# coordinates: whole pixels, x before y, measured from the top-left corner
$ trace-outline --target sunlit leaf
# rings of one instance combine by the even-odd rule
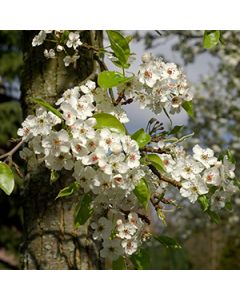
[[[126,133],[126,130],[123,124],[114,116],[110,114],[104,113],[97,113],[99,114],[94,114],[93,116],[96,120],[97,122],[95,126],[93,127],[96,129],[100,129],[107,128],[111,130],[112,131],[124,134]]]
[[[2,162],[0,162],[0,189],[1,189],[8,195],[10,195],[12,192],[14,188],[14,175],[10,167],[6,164]]]
[[[182,103],[182,106],[186,112],[187,112],[189,116],[193,118],[194,117],[194,113],[192,103],[192,101],[186,101]]]
[[[131,138],[137,142],[139,146],[139,148],[142,148],[148,144],[151,140],[151,136],[149,134],[145,133],[144,129],[142,128],[141,128],[131,135]]]
[[[221,35],[219,30],[213,30],[211,31],[208,30],[204,31],[203,43],[203,47],[207,49],[211,48],[215,46],[219,43],[220,39],[220,37]]]
[[[135,195],[138,199],[141,204],[145,207],[147,207],[151,195],[150,192],[148,185],[145,179],[143,177],[138,183],[133,191]]]
[[[156,154],[148,154],[147,153],[146,158],[157,170],[161,172],[165,172],[165,166],[161,158]]]
[[[57,116],[62,119],[63,119],[61,112],[59,111],[50,104],[42,99],[38,98],[32,98],[32,101],[45,108],[50,111]]]
[[[78,190],[80,186],[78,182],[74,182],[72,183],[68,186],[59,191],[59,192],[56,198],[57,199],[61,197],[66,197],[71,195]]]
[[[128,60],[130,55],[130,51],[129,44],[130,40],[129,37],[126,38],[118,32],[117,31],[109,30],[108,29],[107,33],[110,43],[112,49],[116,58],[117,58],[120,65],[124,68],[128,68],[130,65],[128,64]]]
[[[114,71],[104,71],[98,74],[98,85],[102,88],[111,88],[119,85],[120,84],[125,83],[132,79],[132,77],[126,77],[122,74],[118,72]]]

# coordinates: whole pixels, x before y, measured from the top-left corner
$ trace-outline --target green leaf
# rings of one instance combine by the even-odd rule
[[[8,195],[10,195],[12,192],[14,188],[14,176],[12,171],[10,167],[6,164],[2,162],[0,162],[0,189],[1,189]]]
[[[208,31],[204,31],[203,43],[203,47],[207,49],[211,48],[215,46],[219,43],[220,39],[220,37],[221,35],[219,30],[211,30],[213,31],[206,30]]]
[[[131,135],[131,138],[137,142],[139,146],[139,148],[143,148],[146,145],[151,141],[151,136],[149,134],[145,133],[143,128],[141,128]]]
[[[107,128],[114,132],[123,133],[121,134],[126,134],[126,130],[123,124],[114,116],[110,114],[104,113],[97,113],[99,114],[94,114],[93,116],[96,120],[97,122],[95,126],[93,127],[96,129],[100,129]]]
[[[58,179],[60,175],[59,174],[56,170],[51,170],[50,181],[52,183],[56,182]]]
[[[125,37],[125,41],[126,40],[128,44],[133,40],[133,36],[129,35]]]
[[[63,43],[67,41],[69,35],[69,31],[68,30],[64,30],[64,31],[61,36],[61,42]]]
[[[38,98],[32,98],[32,101],[45,108],[50,111],[57,116],[62,119],[63,119],[61,112],[59,111],[50,104],[42,99]]]
[[[125,83],[131,80],[133,78],[131,77],[126,77],[122,74],[118,72],[114,71],[104,71],[98,74],[98,85],[102,88],[111,88],[119,85],[120,84]]]
[[[78,190],[80,186],[78,182],[74,182],[72,183],[68,186],[59,191],[59,192],[56,198],[57,199],[61,197],[66,197],[71,195]]]
[[[227,157],[230,162],[234,164],[236,164],[236,160],[231,151],[229,150],[227,150]]]
[[[167,248],[173,248],[177,249],[178,248],[182,248],[180,244],[174,239],[167,236],[162,235],[160,236],[154,236],[154,238],[164,246]]]
[[[203,211],[203,212],[207,211],[207,210],[209,207],[209,201],[207,197],[205,196],[207,195],[202,195],[198,197],[198,201],[200,204],[201,208]]]
[[[178,125],[176,126],[168,132],[168,135],[171,135],[179,133],[181,131],[183,131],[181,130],[185,127],[184,126],[180,126]]]
[[[164,214],[162,209],[160,208],[158,208],[157,211],[158,216],[162,222],[165,226],[167,225],[166,218],[165,214]]]
[[[208,209],[207,211],[206,211],[211,221],[216,224],[219,224],[221,220],[219,214],[215,212]]]
[[[116,31],[108,30],[107,33],[111,46],[112,49],[116,58],[118,59],[120,65],[124,68],[128,68],[130,65],[127,63],[130,55],[129,40],[129,38],[126,38],[118,32]]]
[[[112,269],[115,270],[126,270],[127,268],[126,269],[126,264],[124,259],[123,256],[120,256],[118,259],[112,262]]]
[[[145,249],[141,249],[139,250],[130,256],[130,259],[134,266],[136,270],[149,270],[150,268],[150,258],[148,253]]]
[[[150,162],[157,170],[161,172],[165,172],[165,166],[161,158],[156,154],[147,154],[146,157],[149,162],[150,160]]]
[[[90,195],[89,194],[85,194],[81,199],[78,204],[75,211],[74,221],[74,225],[77,227],[86,223],[86,222],[92,214],[93,210],[91,206],[92,199]]]
[[[149,199],[150,201],[150,196],[151,196],[149,188],[147,183],[145,179],[143,178],[142,178],[135,187],[135,189],[133,191],[135,195],[138,199],[141,204],[146,208],[148,204]]]
[[[194,113],[192,103],[192,101],[186,101],[182,103],[182,106],[186,112],[187,112],[189,116],[193,118],[194,117]]]
[[[229,211],[232,211],[233,210],[232,203],[231,199],[228,199],[225,204],[225,207],[223,207]]]

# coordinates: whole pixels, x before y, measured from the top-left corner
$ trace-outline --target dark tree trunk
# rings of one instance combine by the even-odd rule
[[[60,189],[67,185],[70,179],[65,173],[61,177],[56,183],[50,185],[50,171],[43,167],[35,170],[26,176],[23,194],[24,206],[24,240],[22,248],[22,264],[24,269],[101,269],[101,261],[99,258],[99,251],[98,247],[90,237],[88,230],[88,224],[81,226],[78,230],[74,226],[73,221],[74,209],[79,200],[79,196],[69,197],[55,200],[56,195]],[[32,48],[31,41],[36,32],[30,31],[23,32],[24,66],[22,81],[22,96],[23,106],[25,114],[32,113],[35,106],[30,98],[35,97],[39,97],[50,103],[54,103],[62,94],[65,90],[74,86],[83,81],[92,74],[97,73],[92,51],[81,49],[81,56],[77,68],[70,67],[66,68],[63,63],[63,54],[57,54],[57,58],[48,60],[43,56],[44,46]],[[102,35],[100,31],[85,31],[81,33],[81,38],[84,42],[100,47],[102,40]]]

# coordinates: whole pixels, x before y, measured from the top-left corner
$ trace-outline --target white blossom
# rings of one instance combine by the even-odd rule
[[[217,162],[217,158],[215,157],[214,156],[214,151],[209,148],[204,149],[199,146],[200,145],[196,145],[193,147],[193,151],[194,155],[193,154],[194,159],[195,159],[203,164],[206,168],[210,168],[210,166],[215,164]]]

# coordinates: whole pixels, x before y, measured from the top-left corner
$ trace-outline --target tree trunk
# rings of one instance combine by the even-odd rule
[[[22,248],[22,267],[25,269],[101,269],[102,263],[99,257],[99,247],[90,237],[88,224],[81,226],[78,230],[74,226],[73,221],[74,209],[79,200],[79,196],[68,197],[55,200],[56,195],[60,189],[66,186],[71,179],[65,174],[61,174],[61,178],[54,184],[50,185],[50,171],[43,167],[35,170],[26,176],[23,194],[24,206],[24,240]],[[24,67],[22,81],[22,96],[24,112],[28,114],[32,113],[35,106],[30,98],[39,97],[50,103],[54,103],[62,94],[67,89],[77,85],[91,75],[97,73],[92,51],[84,49],[81,50],[80,57],[77,67],[65,67],[63,63],[63,53],[58,53],[57,58],[48,60],[43,56],[44,47],[48,48],[45,43],[41,46],[32,48],[31,43],[32,39],[36,32],[30,31],[23,32]],[[100,31],[85,31],[81,33],[81,40],[89,44],[99,47],[102,41],[102,35]]]

